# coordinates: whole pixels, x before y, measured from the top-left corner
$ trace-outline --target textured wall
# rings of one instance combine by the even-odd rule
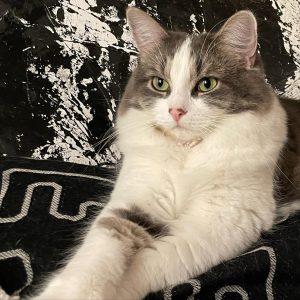
[[[265,63],[267,78],[280,94],[299,99],[300,69],[300,5],[298,0],[257,0],[247,1],[225,0],[143,0],[139,1],[109,0],[0,0],[0,153],[8,155],[27,156],[46,159],[59,159],[87,164],[114,163],[119,158],[119,154],[110,137],[113,131],[115,112],[130,71],[134,65],[137,53],[135,47],[132,43],[125,18],[125,10],[128,5],[140,7],[159,20],[166,28],[198,33],[204,30],[208,31],[216,24],[241,9],[251,9],[258,18],[260,52]]]

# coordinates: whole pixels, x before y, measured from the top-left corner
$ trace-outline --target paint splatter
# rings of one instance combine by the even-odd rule
[[[55,134],[53,140],[36,148],[33,153],[33,157],[47,159],[59,154],[63,160],[87,164],[110,163],[114,163],[120,158],[120,154],[115,145],[107,143],[105,138],[103,142],[109,145],[103,148],[101,143],[97,141],[96,146],[100,146],[102,151],[98,154],[95,144],[91,144],[90,139],[89,124],[94,117],[89,101],[88,86],[93,83],[105,96],[101,100],[105,101],[106,105],[107,118],[111,127],[113,128],[116,108],[116,100],[109,90],[114,80],[115,72],[110,63],[110,50],[115,49],[129,53],[134,57],[135,49],[132,45],[124,20],[120,20],[116,7],[112,6],[101,8],[99,13],[91,9],[98,6],[96,1],[65,0],[61,2],[59,7],[47,8],[50,21],[56,24],[50,31],[55,31],[58,36],[57,42],[62,48],[61,52],[66,59],[71,61],[70,68],[60,66],[56,71],[49,65],[37,73],[37,65],[31,64],[28,69],[32,74],[48,80],[52,85],[53,91],[55,91],[55,98],[49,94],[49,101],[57,103],[57,110],[51,117],[48,127],[54,130]],[[87,60],[96,62],[101,71],[97,79],[91,73],[91,77],[82,79],[80,88],[77,78]],[[123,35],[120,39],[114,35],[108,24],[123,24]],[[100,58],[93,56],[87,45],[99,46]],[[85,101],[78,99],[81,91]],[[59,20],[59,15],[63,15],[63,19]]]
[[[300,4],[298,0],[292,0],[288,1],[282,0],[272,0],[273,7],[278,11],[280,18],[279,26],[280,25],[284,39],[284,45],[286,50],[293,58],[295,64],[297,68],[287,79],[284,91],[284,95],[292,98],[299,99],[300,91],[300,32],[300,20],[299,16],[300,10]]]
[[[243,9],[239,3],[228,5],[228,10],[214,10],[214,0],[209,8],[203,0],[190,0],[190,4],[183,9],[176,6],[175,2],[167,8],[161,1],[144,0],[139,2],[120,0],[45,0],[32,3],[18,9],[7,3],[2,16],[0,30],[2,35],[0,47],[2,62],[0,66],[0,85],[5,91],[0,95],[6,112],[2,118],[2,122],[9,125],[4,133],[0,134],[0,145],[3,154],[30,156],[43,159],[56,159],[93,165],[104,163],[108,165],[113,164],[120,159],[120,154],[113,141],[116,109],[129,75],[136,65],[137,59],[137,51],[133,43],[125,17],[126,6],[139,6],[157,19],[168,28],[179,28],[196,33],[211,29],[213,25],[228,17],[228,12]],[[273,0],[264,4],[268,14],[253,2],[251,7],[260,19],[261,36],[263,34],[261,53],[265,64],[269,82],[275,85],[279,93],[283,93],[287,96],[299,98],[300,68],[300,54],[299,19],[297,15],[300,9],[298,0]],[[274,36],[278,37],[278,41],[274,41]],[[18,124],[13,119],[21,120]],[[271,21],[272,27],[267,26]],[[277,84],[280,79],[282,84]]]

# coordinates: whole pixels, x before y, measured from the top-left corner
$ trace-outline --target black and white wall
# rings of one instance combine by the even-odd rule
[[[196,33],[210,30],[214,25],[241,9],[251,9],[258,18],[260,52],[265,64],[267,79],[276,89],[278,93],[291,97],[300,98],[300,4],[298,0],[254,0],[250,1],[218,0],[66,0],[0,0],[0,151],[2,155],[24,156],[42,159],[56,159],[93,165],[101,163],[114,163],[121,157],[110,137],[114,125],[116,108],[129,75],[136,61],[137,51],[132,42],[125,17],[126,6],[136,6],[145,10],[167,28]]]

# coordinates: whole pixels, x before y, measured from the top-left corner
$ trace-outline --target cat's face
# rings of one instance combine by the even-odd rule
[[[130,109],[145,111],[145,123],[181,141],[200,140],[204,138],[225,119],[235,114],[250,111],[258,113],[266,110],[270,101],[272,91],[265,82],[260,64],[256,56],[257,39],[256,34],[256,20],[250,12],[240,12],[229,19],[219,32],[214,34],[192,35],[175,32],[166,32],[149,16],[137,9],[129,9],[128,17],[134,37],[140,51],[139,61],[137,67],[133,73],[125,91],[119,110],[119,118]]]

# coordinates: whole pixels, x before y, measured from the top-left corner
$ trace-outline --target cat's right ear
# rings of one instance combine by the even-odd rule
[[[255,64],[257,45],[257,24],[256,19],[252,12],[245,10],[243,10],[236,13],[226,21],[226,22],[219,31],[218,34],[220,40],[223,44],[224,48],[226,48],[231,52],[236,54],[240,56],[244,62],[247,69],[251,68]]]
[[[146,53],[158,46],[162,39],[168,35],[166,31],[151,17],[140,9],[132,7],[129,7],[126,12],[127,20],[135,42],[141,55]]]

